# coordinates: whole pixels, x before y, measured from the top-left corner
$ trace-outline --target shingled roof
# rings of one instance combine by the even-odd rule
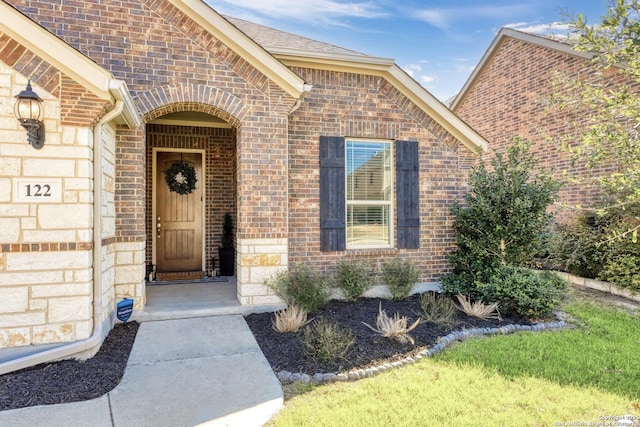
[[[327,43],[272,28],[237,18],[228,16],[223,16],[231,23],[265,49],[271,53],[275,53],[284,49],[289,50],[298,50],[302,52],[310,52],[349,55],[365,57],[368,56],[362,53]]]

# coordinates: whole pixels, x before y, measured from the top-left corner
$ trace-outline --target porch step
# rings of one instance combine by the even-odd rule
[[[167,271],[165,272],[156,272],[156,279],[160,281],[188,280],[193,280],[202,279],[205,274],[203,271]]]

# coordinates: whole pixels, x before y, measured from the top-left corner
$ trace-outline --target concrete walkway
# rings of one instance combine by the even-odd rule
[[[241,314],[170,320],[148,321],[141,324],[121,383],[106,395],[89,401],[0,411],[0,426],[59,427],[118,427],[245,426],[261,426],[283,406],[283,394],[279,383]]]

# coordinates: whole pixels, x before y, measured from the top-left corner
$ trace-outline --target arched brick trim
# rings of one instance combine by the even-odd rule
[[[230,123],[236,129],[248,112],[247,106],[238,98],[232,94],[218,88],[202,85],[189,86],[185,85],[168,85],[153,89],[135,96],[138,107],[147,122],[169,113],[183,111],[195,111],[207,113],[220,118]]]

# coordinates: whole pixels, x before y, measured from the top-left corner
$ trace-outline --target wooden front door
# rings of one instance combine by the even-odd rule
[[[202,271],[203,229],[202,207],[203,199],[202,186],[203,182],[202,173],[202,153],[157,152],[156,185],[156,216],[155,220],[156,266],[158,272],[177,271]],[[180,194],[170,190],[165,177],[165,173],[175,162],[184,162],[192,166],[196,172],[197,182],[194,190],[188,194]]]

